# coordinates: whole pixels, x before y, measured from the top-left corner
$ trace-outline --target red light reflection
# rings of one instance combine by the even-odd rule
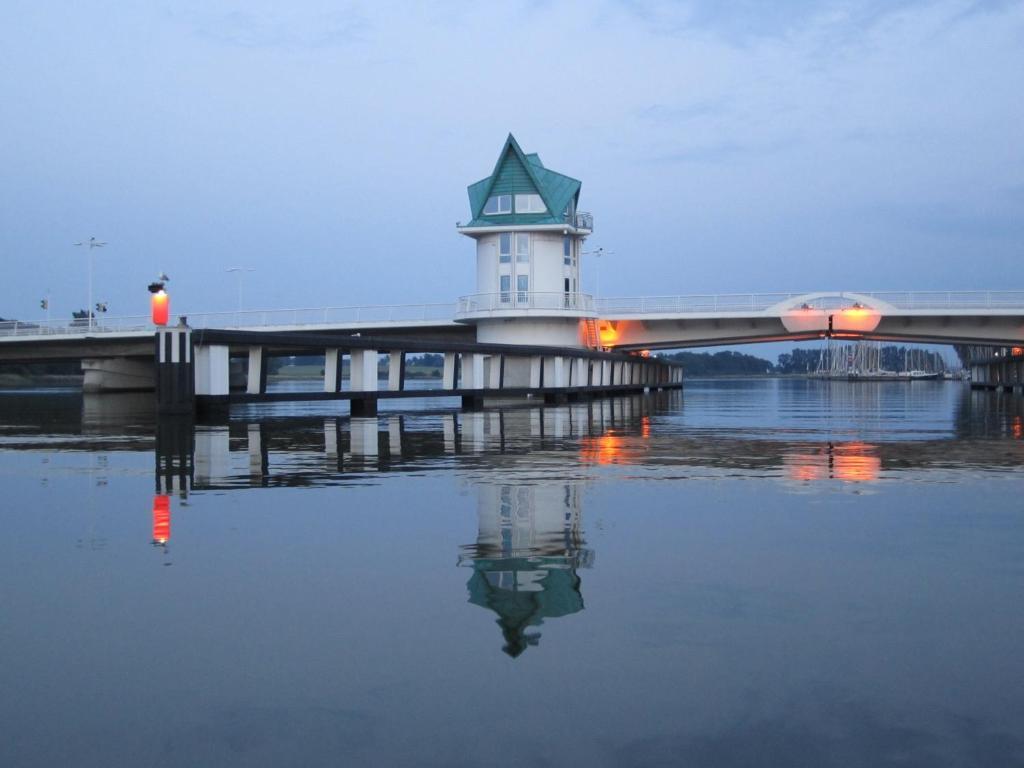
[[[171,536],[171,521],[170,498],[168,495],[154,495],[152,514],[153,514],[152,535],[152,544],[161,546],[167,544]]]

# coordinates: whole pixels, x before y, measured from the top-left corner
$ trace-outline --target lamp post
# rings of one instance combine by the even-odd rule
[[[241,314],[243,306],[243,274],[246,272],[251,272],[255,271],[254,268],[237,266],[226,269],[226,273],[235,273],[237,277],[237,290],[238,302],[237,313]]]
[[[595,301],[600,297],[600,258],[605,255],[614,255],[614,252],[606,252],[601,246],[591,251],[586,252],[582,255],[591,255],[595,256]]]
[[[103,247],[108,243],[99,241],[93,236],[87,241],[83,241],[73,244],[76,246],[88,246],[88,299],[86,309],[88,316],[88,329],[91,333],[93,326],[93,258],[92,252],[94,248]]]

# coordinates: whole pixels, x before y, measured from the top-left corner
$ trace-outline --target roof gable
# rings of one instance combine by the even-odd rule
[[[578,180],[545,168],[537,153],[524,154],[514,137],[510,132],[499,155],[492,174],[468,187],[473,223],[480,224],[561,223],[563,214],[569,202],[577,200],[581,184]],[[483,209],[488,199],[495,195],[512,195],[517,194],[539,194],[548,211],[541,214],[505,214],[493,217],[483,215]]]

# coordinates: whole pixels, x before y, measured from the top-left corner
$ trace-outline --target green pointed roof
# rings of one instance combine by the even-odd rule
[[[525,154],[511,132],[500,153],[492,174],[468,187],[472,218],[466,227],[542,224],[565,224],[563,213],[571,201],[575,210],[581,187],[581,181],[545,168],[537,153]],[[518,194],[539,194],[548,210],[542,213],[484,215],[483,210],[488,199],[495,195],[513,195]]]

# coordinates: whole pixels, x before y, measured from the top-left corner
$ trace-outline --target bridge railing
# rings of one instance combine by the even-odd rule
[[[808,293],[746,293],[742,294],[723,294],[633,297],[615,297],[596,299],[596,311],[603,317],[637,314],[676,314],[732,312],[761,312],[788,300],[804,302]],[[898,309],[907,310],[1024,310],[1024,291],[963,291],[959,292],[939,291],[916,292],[908,291],[857,291],[828,294],[809,300],[808,305],[818,308],[839,308],[850,305],[855,297],[875,298]]]
[[[64,335],[87,335],[105,333],[124,333],[138,331],[153,330],[149,316],[126,316],[124,317],[95,317],[90,328],[88,319],[25,321],[0,321],[0,337],[30,337]]]
[[[442,303],[395,305],[365,305],[336,307],[263,310],[246,310],[239,312],[220,312],[187,314],[188,324],[194,328],[241,328],[275,326],[306,326],[396,322],[420,322],[452,320],[455,307],[451,301]]]
[[[461,318],[476,317],[490,313],[520,310],[541,310],[562,313],[594,313],[594,300],[591,295],[579,293],[518,291],[511,290],[506,291],[468,295],[459,298],[455,316]]]
[[[601,316],[614,317],[621,314],[671,313],[673,314],[726,312],[733,311],[739,312],[762,311],[789,298],[795,298],[800,294],[782,293],[764,294],[745,293],[741,294],[726,294],[636,297],[615,297],[596,299],[596,309]]]
[[[357,325],[361,323],[412,322],[452,320],[455,308],[452,302],[431,304],[381,305],[263,310],[249,310],[230,312],[180,313],[187,316],[189,325],[194,328],[243,328],[336,325]],[[24,321],[0,321],[0,338],[81,335],[120,334],[155,330],[149,316],[104,317],[94,317],[91,327],[88,319]]]
[[[1024,308],[1024,291],[937,291],[915,292],[900,291],[902,292],[866,292],[861,295],[877,298],[899,309],[913,310],[918,309],[1011,309]]]

